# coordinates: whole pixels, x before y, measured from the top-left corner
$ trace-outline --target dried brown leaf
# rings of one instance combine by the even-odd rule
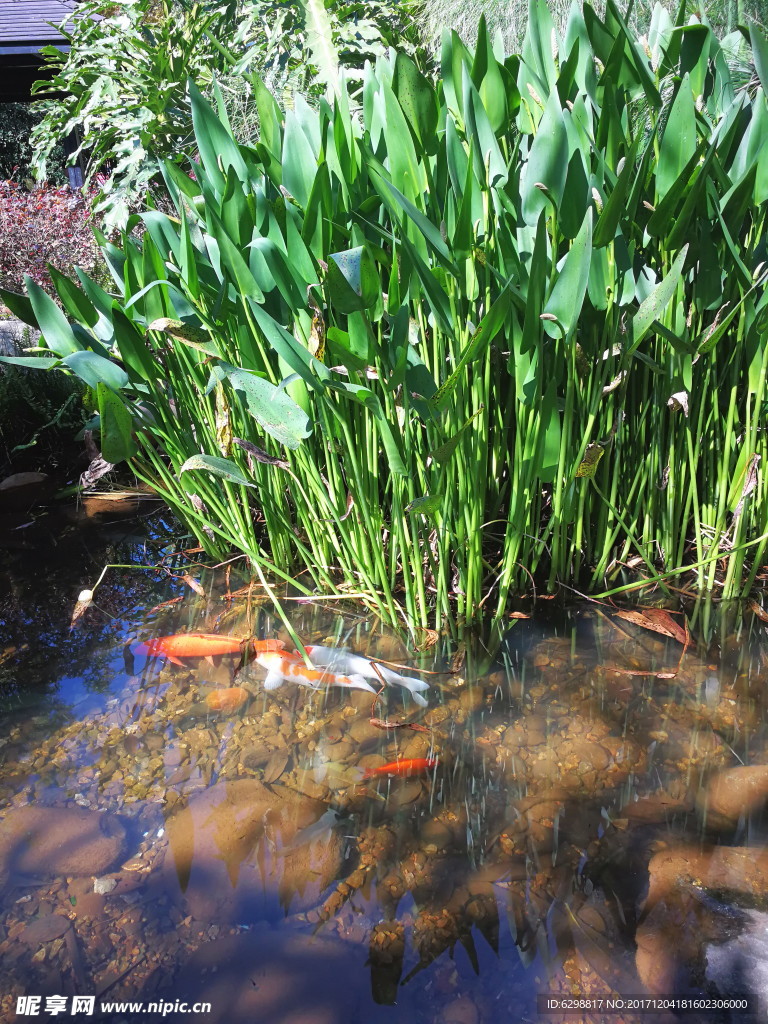
[[[614,616],[627,620],[640,627],[669,637],[686,646],[690,643],[687,629],[680,626],[666,610],[657,608],[646,608],[642,610],[633,609],[617,610]]]
[[[184,574],[181,578],[191,589],[201,597],[205,597],[205,590],[200,583],[188,574]]]
[[[263,464],[274,465],[286,469],[290,468],[288,461],[277,458],[271,456],[251,442],[234,436],[231,440],[246,451],[250,469],[252,469],[251,458]]]

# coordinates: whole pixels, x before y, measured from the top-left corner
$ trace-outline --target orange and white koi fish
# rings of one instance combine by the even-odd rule
[[[363,780],[392,775],[400,777],[407,777],[425,772],[437,766],[439,758],[433,757],[426,758],[402,759],[377,767],[366,769],[362,777]]]
[[[281,652],[267,652],[257,654],[255,661],[268,670],[264,685],[267,690],[275,689],[287,681],[317,689],[323,686],[337,686],[349,689],[359,689],[374,693],[375,689],[359,674],[344,675],[331,673],[327,670],[310,669],[299,657]]]
[[[197,657],[209,657],[240,652],[246,647],[253,652],[276,651],[283,650],[284,642],[276,639],[259,640],[212,634],[192,632],[163,637],[155,637],[143,642],[141,646],[148,656],[165,656],[176,665],[184,665],[180,658]]]
[[[333,648],[314,645],[304,647],[307,653],[313,663],[319,667],[347,675],[358,675],[372,680],[380,684],[382,679],[389,685],[397,685],[408,690],[416,703],[422,706],[427,706],[427,700],[422,696],[422,692],[429,689],[429,684],[415,677],[404,676],[383,665],[359,655],[350,652],[345,648]],[[301,660],[300,655],[296,652],[291,652],[289,656]]]

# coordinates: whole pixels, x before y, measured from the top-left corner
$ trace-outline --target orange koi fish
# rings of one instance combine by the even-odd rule
[[[439,758],[433,757],[426,758],[402,759],[377,767],[366,769],[362,777],[363,780],[390,775],[405,777],[417,774],[421,774],[437,766]]]
[[[216,690],[207,694],[205,699],[208,707],[211,711],[218,712],[220,711],[227,712],[235,711],[245,703],[249,696],[248,691],[241,687],[235,686]]]
[[[141,646],[148,656],[165,656],[176,665],[184,665],[180,658],[197,657],[208,657],[241,652],[245,646],[254,652],[283,650],[284,642],[276,639],[259,640],[212,634],[190,632],[164,637],[155,637],[143,642]]]
[[[336,675],[326,670],[320,671],[308,668],[300,658],[294,654],[287,655],[282,652],[272,652],[258,653],[256,659],[257,663],[268,670],[264,685],[267,690],[277,689],[284,681],[290,681],[317,689],[322,686],[338,686],[350,689],[361,689],[375,694],[376,690],[360,675]]]

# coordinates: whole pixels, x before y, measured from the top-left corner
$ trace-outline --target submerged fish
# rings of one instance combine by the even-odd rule
[[[361,689],[375,694],[375,689],[359,674],[344,675],[331,673],[327,670],[320,671],[308,668],[299,657],[279,652],[266,652],[257,654],[256,662],[268,670],[264,685],[267,690],[277,689],[284,681],[290,681],[316,689],[322,686],[337,686],[349,689]]]
[[[415,677],[404,676],[383,665],[359,655],[350,652],[345,648],[333,648],[314,645],[304,647],[313,663],[319,667],[349,675],[355,674],[376,681],[380,684],[382,679],[389,685],[398,685],[408,690],[416,703],[422,706],[427,706],[427,701],[420,693],[429,689],[429,684]],[[301,660],[297,652],[291,652],[289,656]]]
[[[254,652],[279,651],[284,647],[284,642],[276,639],[259,640],[212,634],[190,632],[164,637],[155,637],[143,642],[141,646],[149,656],[165,656],[176,665],[184,665],[180,658],[193,657],[207,657],[240,652],[246,647]]]
[[[365,769],[362,780],[391,775],[406,777],[417,774],[421,774],[437,766],[438,762],[438,757],[428,757],[426,758],[403,759],[377,767]]]

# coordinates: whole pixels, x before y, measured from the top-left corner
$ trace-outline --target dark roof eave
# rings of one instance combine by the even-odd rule
[[[71,49],[69,45],[60,45],[50,41],[38,43],[32,43],[28,45],[0,45],[0,59],[4,56],[8,55],[31,54],[40,54],[42,48],[49,45],[54,45],[60,52],[67,52]]]

